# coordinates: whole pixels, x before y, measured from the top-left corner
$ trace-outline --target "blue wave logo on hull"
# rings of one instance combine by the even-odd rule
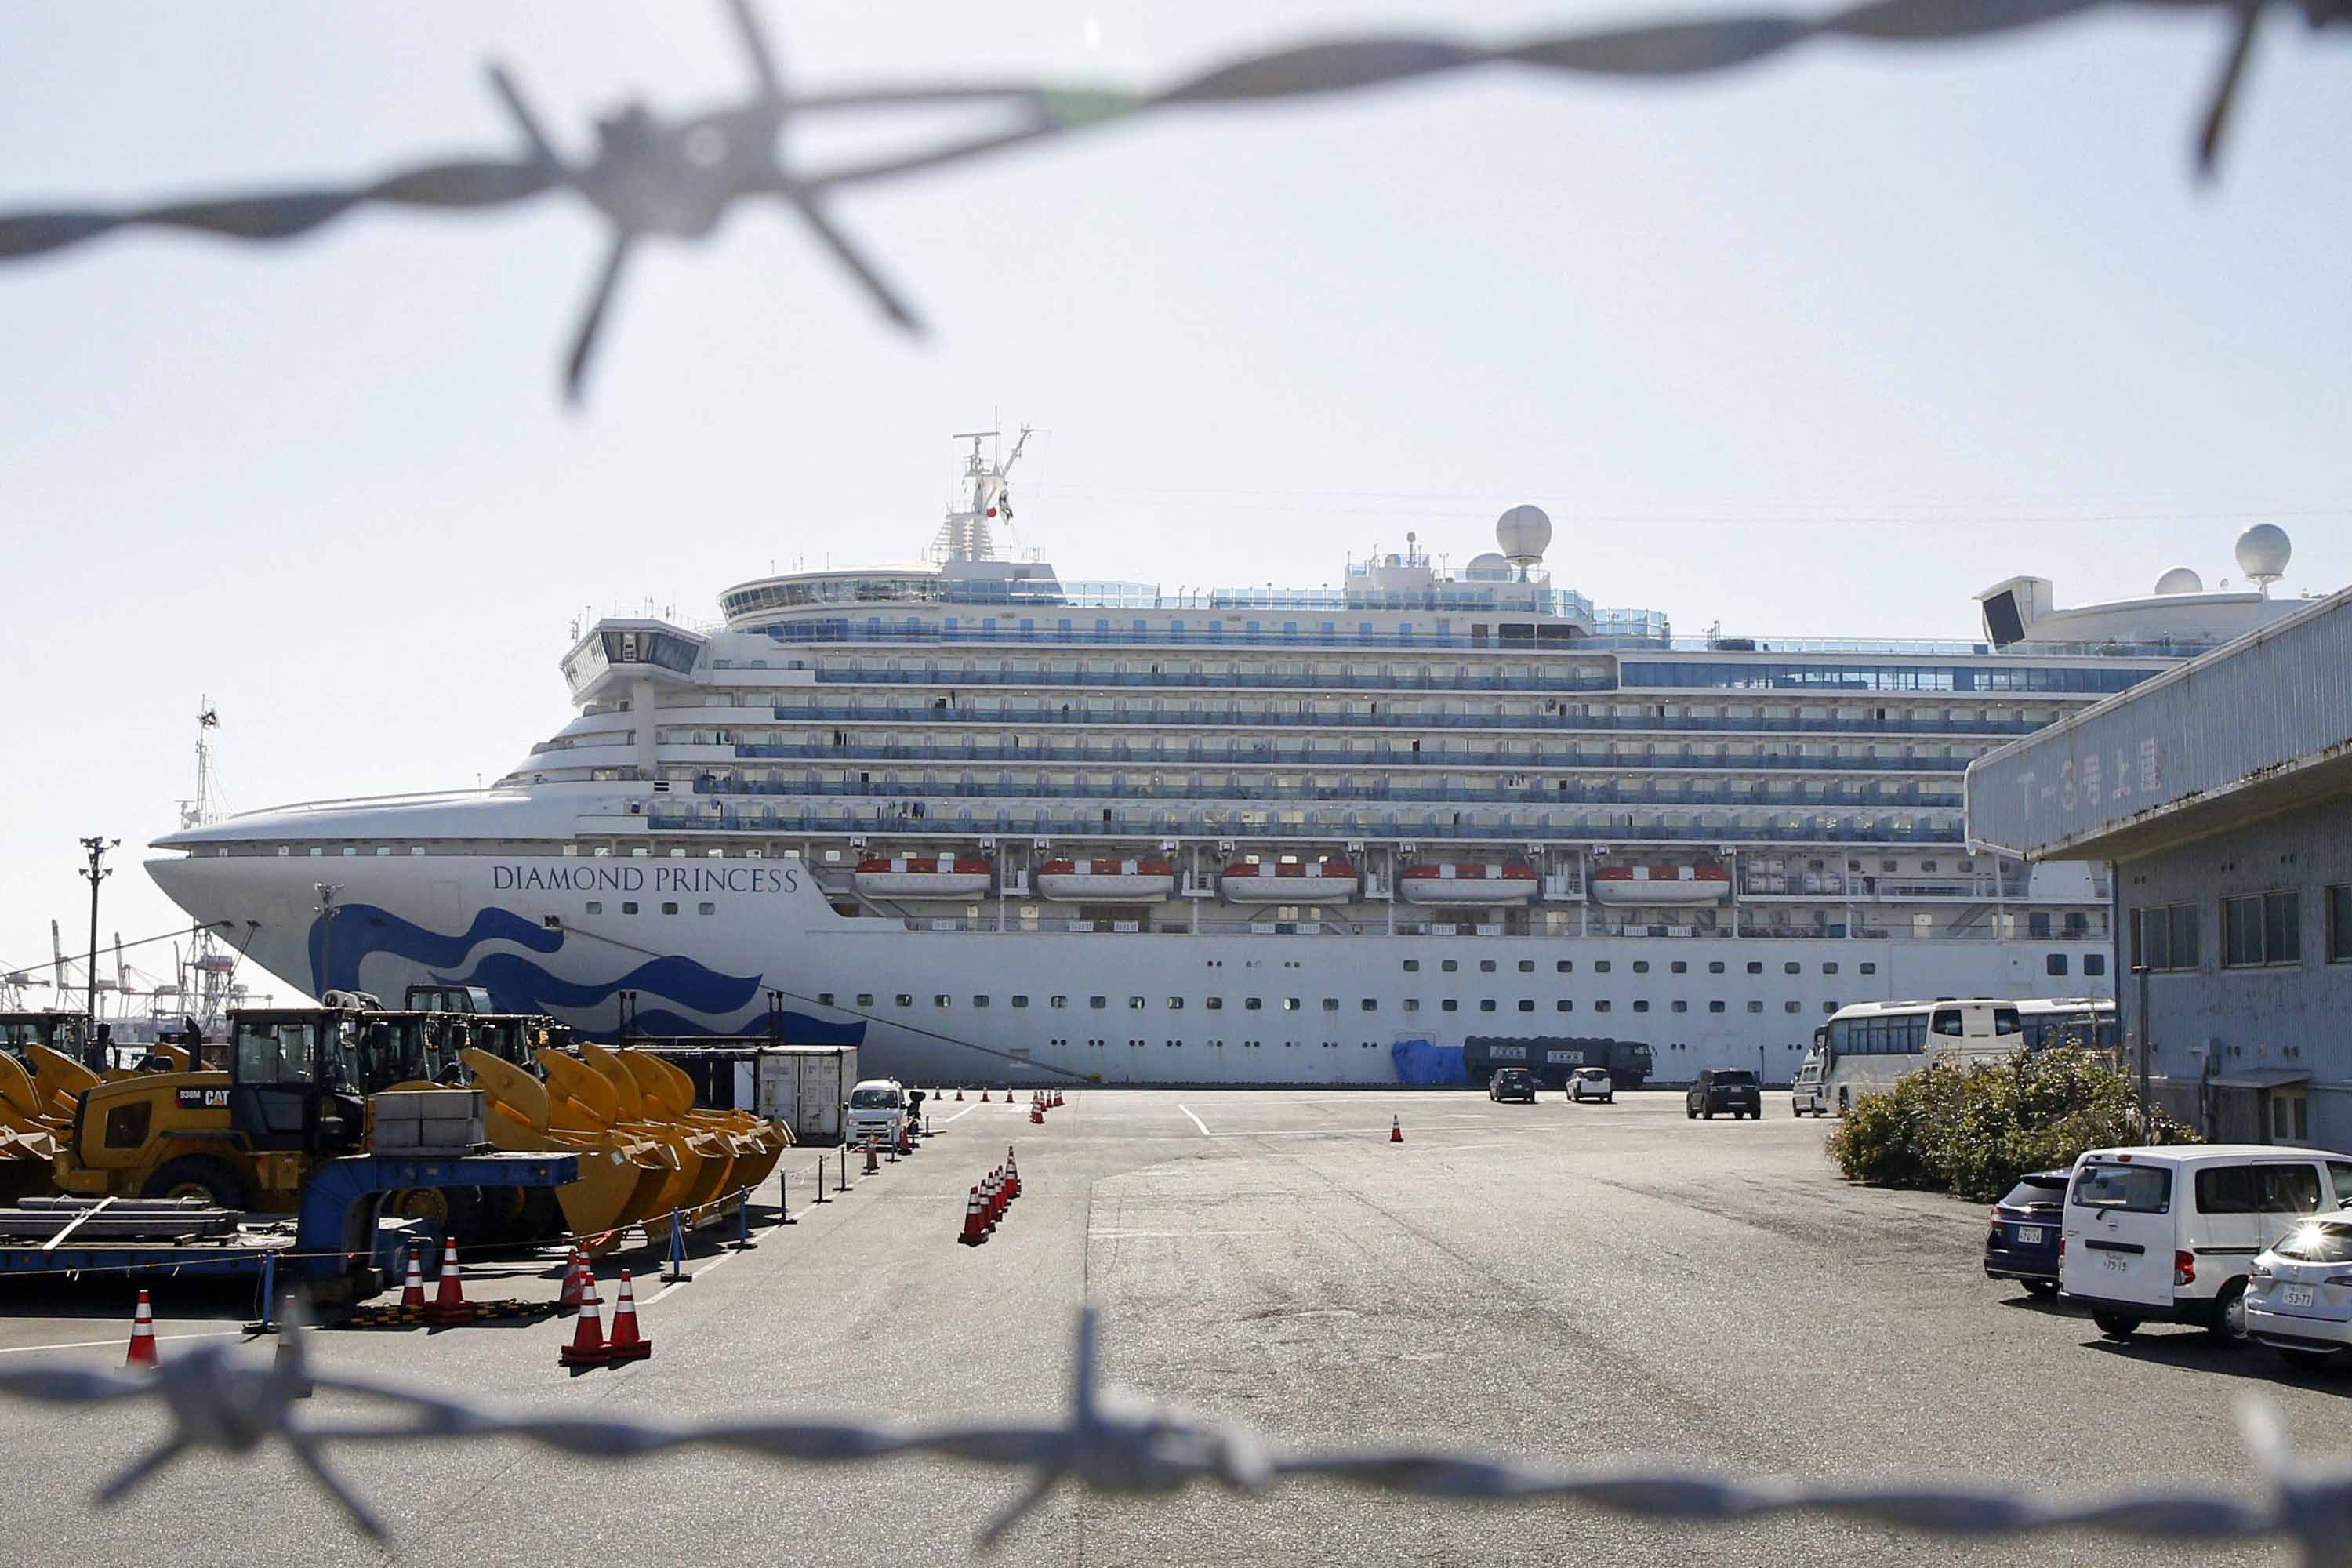
[[[330,989],[358,990],[361,961],[375,953],[389,953],[431,968],[448,968],[463,963],[477,947],[492,940],[505,940],[542,953],[553,953],[563,945],[564,932],[536,924],[502,909],[485,908],[462,935],[447,936],[417,925],[374,905],[341,905],[334,918],[331,961],[325,916],[313,921],[309,933],[308,951],[314,996]]]
[[[339,907],[330,945],[324,918],[313,920],[308,943],[314,994],[329,989],[359,990],[361,963],[369,956],[387,954],[413,962],[433,973],[438,984],[482,987],[499,1012],[562,1015],[602,1007],[625,990],[661,998],[694,1013],[723,1017],[751,1005],[760,989],[760,976],[728,975],[677,954],[654,958],[610,983],[586,984],[563,980],[521,953],[494,952],[477,961],[470,973],[457,973],[482,943],[502,940],[541,954],[555,953],[565,945],[565,931],[539,925],[503,909],[484,908],[461,935],[445,935],[367,903]],[[863,1023],[834,1024],[789,1010],[771,1010],[725,1033],[751,1036],[776,1033],[793,1044],[861,1045],[866,1032]],[[635,1033],[660,1036],[713,1036],[722,1032],[668,1008],[649,1008],[635,1013]],[[582,1029],[593,1038],[611,1038],[614,1030]]]

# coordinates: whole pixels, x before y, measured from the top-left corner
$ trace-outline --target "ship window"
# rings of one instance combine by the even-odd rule
[[[1678,999],[1672,1003],[1671,1007],[1672,1011],[1678,1014],[1686,1013],[1688,1009],[1688,1005],[1686,1001]]]
[[[1822,964],[1822,973],[1825,975],[1833,975],[1839,973],[1839,965],[1834,962],[1826,962]]]
[[[698,914],[702,916],[715,916],[716,909],[715,903],[705,901],[698,904]]]
[[[1784,963],[1784,973],[1794,975],[1801,973],[1801,963],[1792,961]]]
[[[1750,1000],[1748,1005],[1748,1011],[1751,1014],[1760,1014],[1763,1010],[1763,1003],[1759,1000]]]
[[[1263,1009],[1263,999],[1253,996],[1244,999],[1244,1010],[1257,1011]]]
[[[951,1006],[951,996],[947,994],[935,994],[933,1000],[935,1008],[946,1009]]]
[[[602,914],[604,910],[603,903],[599,900],[589,900],[585,906],[585,912],[592,915]]]
[[[1420,968],[1420,960],[1412,958],[1409,958],[1402,961],[1402,970],[1407,973],[1417,973]]]
[[[1801,1011],[1801,1004],[1797,1001],[1791,1000],[1784,1003],[1784,1012],[1792,1015]]]
[[[2100,976],[2105,973],[2105,954],[2093,952],[2084,954],[2083,958],[2083,973],[2087,976]]]
[[[1875,974],[1877,966],[1875,962],[1866,961],[1860,963],[1859,968],[1861,973],[1866,975]]]
[[[1555,970],[1557,973],[1566,974],[1574,973],[1574,962],[1568,960],[1559,960],[1555,963]]]
[[[984,994],[974,994],[971,1000],[971,1005],[976,1008],[987,1008],[991,1004],[991,996]]]
[[[1300,999],[1294,997],[1284,999],[1282,1008],[1286,1012],[1295,1012],[1300,1009]]]
[[[896,1005],[902,1008],[913,1006],[915,999],[911,994],[897,994],[895,997]]]
[[[856,994],[856,1005],[861,1008],[871,1008],[875,1004],[875,997],[873,994]]]
[[[1708,1009],[1711,1014],[1723,1014],[1726,1010],[1726,1003],[1719,999],[1709,1001]]]
[[[1555,1012],[1569,1013],[1573,1011],[1574,1005],[1572,1000],[1561,999],[1555,1003]]]
[[[622,913],[625,915],[633,915],[639,912],[638,904],[635,901],[625,901],[622,905]]]
[[[1131,995],[1129,1004],[1130,1010],[1143,1010],[1146,1006],[1146,999],[1139,995]]]
[[[1746,972],[1750,974],[1761,974],[1763,971],[1763,964],[1759,961],[1749,961],[1746,966]]]
[[[1107,997],[1100,995],[1089,996],[1089,1008],[1096,1010],[1101,1010],[1107,1007]]]
[[[1840,1003],[1834,1000],[1823,1001],[1822,1005],[1822,1011],[1825,1015],[1832,1015],[1839,1010]]]
[[[1378,1005],[1377,1001],[1372,998],[1363,998],[1360,1005],[1361,1012],[1372,1013],[1377,1011]]]
[[[1049,997],[1049,1006],[1055,1009],[1062,1009],[1067,1007],[1067,996],[1056,994]]]
[[[1402,1001],[1402,1011],[1409,1013],[1416,1013],[1420,1010],[1421,1005],[1418,998],[1407,998]]]
[[[1016,994],[1010,998],[1010,1005],[1017,1009],[1029,1007],[1030,1000],[1027,994]]]
[[[1222,996],[1211,996],[1204,999],[1204,1007],[1208,1010],[1222,1010],[1223,1004]]]
[[[1458,970],[1458,961],[1449,958],[1441,961],[1441,971],[1447,973],[1453,973]]]
[[[1707,973],[1715,974],[1720,974],[1726,973],[1726,966],[1723,961],[1710,961]]]
[[[2045,973],[2053,977],[2063,977],[2069,973],[2068,956],[2062,952],[2052,952],[2045,956]]]
[[[1645,999],[1636,999],[1633,1004],[1633,1010],[1637,1013],[1646,1013],[1649,1009],[1649,1002]]]
[[[835,993],[818,993],[816,1000],[820,1005],[832,1006],[835,1002]]]
[[[675,901],[664,901],[661,905],[661,912],[665,915],[677,915],[679,911],[679,905]]]
[[[1645,974],[1649,973],[1650,967],[1649,962],[1645,960],[1637,960],[1633,963],[1633,972],[1637,974]]]
[[[1606,1013],[1612,1010],[1612,1002],[1606,999],[1597,1001],[1593,1004],[1594,1011]]]
[[[1454,999],[1445,999],[1441,1002],[1441,1011],[1451,1013],[1458,1011],[1458,1001]]]
[[[1480,972],[1485,973],[1496,973],[1496,961],[1488,959],[1480,961]]]
[[[1594,972],[1598,973],[1606,973],[1612,971],[1612,961],[1604,960],[1595,961],[1593,966]]]
[[[1534,973],[1536,965],[1532,960],[1521,959],[1517,963],[1517,972],[1524,973]]]
[[[1496,1002],[1491,998],[1480,1000],[1479,1010],[1485,1013],[1491,1013],[1496,1011]]]
[[[1532,1013],[1535,1009],[1535,1003],[1530,999],[1522,999],[1517,1004],[1517,1010],[1523,1013]]]

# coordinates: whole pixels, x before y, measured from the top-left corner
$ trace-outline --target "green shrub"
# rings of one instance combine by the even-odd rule
[[[1947,1192],[1975,1201],[1994,1202],[2025,1172],[2070,1164],[2083,1151],[2097,1146],[2200,1142],[2196,1132],[2155,1109],[2143,1125],[2133,1083],[2103,1055],[2069,1047],[1962,1067],[1938,1060],[1908,1075],[1888,1091],[1861,1097],[1828,1139],[1828,1151],[1847,1178],[1873,1184]]]

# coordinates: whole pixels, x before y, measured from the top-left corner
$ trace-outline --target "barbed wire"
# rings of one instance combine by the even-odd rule
[[[1869,0],[1820,15],[1765,11],[1552,34],[1492,46],[1405,33],[1328,38],[1243,58],[1151,89],[1038,82],[919,83],[826,92],[789,91],[749,0],[724,0],[751,66],[754,89],[741,102],[667,122],[635,101],[597,123],[597,151],[587,161],[569,161],[549,138],[509,73],[492,63],[488,78],[524,142],[522,159],[478,158],[427,164],[356,184],[118,208],[86,207],[0,215],[0,260],[47,254],[131,226],[174,228],[263,242],[291,240],[367,204],[469,211],[567,189],[593,206],[610,228],[607,251],[564,363],[565,396],[578,401],[604,317],[637,240],[651,236],[705,238],[736,202],[763,197],[791,207],[891,322],[912,334],[923,331],[919,316],[826,211],[826,198],[848,187],[930,170],[1171,109],[1226,107],[1351,92],[1491,66],[1517,66],[1570,75],[1659,79],[1709,75],[1748,66],[1825,38],[1897,45],[1968,40],[2037,27],[2097,10],[2220,10],[2236,24],[2197,135],[2196,167],[2210,174],[2263,15],[2274,5],[2299,11],[2314,29],[2352,20],[2352,0]],[[932,110],[977,105],[1003,109],[1011,122],[925,147],[807,173],[785,156],[785,132],[793,119],[834,111]]]
[[[2352,1466],[2297,1459],[2273,1409],[2255,1400],[2241,1406],[2241,1426],[2270,1494],[2257,1500],[2150,1488],[2068,1503],[1968,1487],[1853,1485],[1783,1479],[1744,1479],[1692,1469],[1564,1470],[1460,1453],[1385,1449],[1283,1454],[1242,1429],[1140,1403],[1099,1386],[1097,1314],[1089,1307],[1077,1321],[1071,1403],[1057,1421],[913,1429],[854,1422],[770,1419],[668,1423],[563,1411],[502,1412],[407,1384],[320,1373],[311,1365],[309,1331],[294,1322],[271,1365],[255,1365],[228,1346],[203,1346],[145,1373],[55,1368],[0,1372],[0,1394],[55,1405],[163,1405],[173,1425],[163,1440],[99,1487],[97,1501],[115,1504],[178,1459],[204,1449],[246,1458],[271,1442],[284,1445],[364,1534],[383,1540],[387,1528],[327,1462],[329,1447],[513,1437],[583,1459],[622,1460],[689,1447],[718,1448],[789,1463],[845,1464],[915,1453],[1029,1472],[1030,1485],[985,1528],[977,1544],[991,1548],[1064,1481],[1097,1494],[1163,1496],[1201,1482],[1253,1493],[1286,1480],[1336,1481],[1393,1494],[1430,1499],[1578,1502],[1646,1520],[1714,1524],[1790,1513],[1825,1516],[1939,1536],[2004,1537],[2076,1530],[2172,1544],[2284,1540],[2296,1545],[2307,1568],[2352,1563]],[[381,1402],[394,1412],[380,1420],[303,1419],[300,1405],[313,1389]]]

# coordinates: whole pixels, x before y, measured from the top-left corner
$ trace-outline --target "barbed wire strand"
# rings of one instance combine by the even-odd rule
[[[31,258],[139,225],[259,241],[290,240],[366,204],[462,210],[525,200],[562,188],[587,201],[608,221],[609,244],[564,365],[566,396],[578,400],[597,334],[635,239],[652,234],[697,240],[712,233],[734,202],[761,197],[792,208],[894,326],[919,335],[922,320],[823,205],[829,195],[849,186],[916,174],[1169,110],[1262,104],[1354,92],[1494,66],[1516,66],[1567,75],[1661,80],[1721,74],[1826,39],[1897,45],[1964,41],[2040,27],[2100,10],[2221,11],[2235,26],[2195,138],[2197,170],[2210,175],[2262,17],[2274,5],[2299,11],[2314,29],[2352,20],[2352,0],[1869,0],[1816,16],[1775,10],[1558,33],[1493,46],[1416,34],[1375,34],[1324,39],[1244,57],[1151,89],[1079,83],[932,83],[803,93],[786,85],[749,0],[727,0],[727,10],[750,63],[753,89],[735,104],[667,122],[635,103],[600,122],[594,156],[571,163],[553,145],[510,75],[494,64],[488,76],[524,148],[521,159],[478,158],[431,163],[357,184],[154,205],[0,214],[0,259]],[[782,144],[793,119],[834,110],[934,110],[976,105],[1003,105],[1014,121],[980,133],[806,174],[786,159]]]
[[[163,1405],[173,1420],[170,1435],[98,1489],[98,1502],[115,1503],[185,1455],[206,1449],[239,1457],[280,1441],[363,1534],[384,1539],[387,1528],[327,1462],[331,1446],[514,1437],[579,1458],[614,1461],[692,1447],[721,1449],[789,1463],[846,1464],[914,1453],[1030,1472],[1030,1485],[986,1527],[977,1544],[990,1549],[1065,1480],[1097,1494],[1160,1496],[1202,1482],[1251,1494],[1285,1480],[1329,1480],[1402,1496],[1453,1500],[1574,1501],[1654,1521],[1721,1523],[1789,1513],[1834,1517],[1931,1535],[1985,1537],[2087,1531],[2138,1540],[2206,1543],[2284,1538],[2296,1545],[2307,1568],[2352,1563],[2352,1467],[2297,1460],[2273,1410],[2255,1400],[2242,1406],[2240,1425],[2271,1495],[2263,1500],[2147,1488],[2069,1503],[1974,1488],[1918,1485],[1878,1487],[1781,1479],[1747,1479],[1688,1469],[1569,1471],[1459,1453],[1374,1450],[1280,1455],[1245,1431],[1133,1401],[1098,1385],[1098,1316],[1089,1307],[1077,1319],[1071,1404],[1057,1422],[910,1429],[850,1421],[745,1419],[677,1424],[566,1411],[502,1412],[404,1383],[319,1373],[310,1364],[310,1331],[291,1321],[284,1352],[265,1368],[222,1346],[200,1347],[150,1373],[56,1368],[0,1372],[0,1394],[53,1405]],[[304,1420],[300,1402],[310,1388],[379,1402],[394,1411],[382,1420]]]

